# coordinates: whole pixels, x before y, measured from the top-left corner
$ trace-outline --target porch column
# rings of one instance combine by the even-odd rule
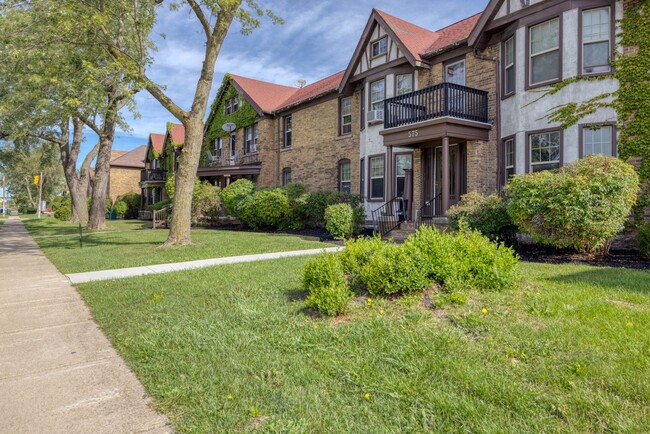
[[[412,214],[413,192],[413,169],[406,169],[405,172],[404,198],[406,201],[407,206],[406,213],[406,220],[411,222],[412,218]]]
[[[449,207],[450,174],[449,167],[449,137],[443,137],[442,141],[443,145],[442,150],[442,187],[441,185],[442,193],[442,215],[446,215],[446,213]]]
[[[388,146],[385,164],[385,179],[386,187],[385,185],[386,197],[386,201],[392,200],[394,195],[393,188],[394,181],[393,172],[393,146]]]

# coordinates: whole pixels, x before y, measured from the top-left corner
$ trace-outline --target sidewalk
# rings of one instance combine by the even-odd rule
[[[94,321],[87,307],[65,277],[51,264],[28,234],[21,221],[16,217],[8,219],[0,230],[0,360],[0,432],[15,433],[167,433],[172,431],[165,417],[151,409],[144,389]]]
[[[284,258],[319,254],[323,252],[334,252],[342,250],[344,247],[329,247],[329,248],[257,254],[208,259],[166,264],[162,264],[127,268],[77,273],[64,275],[69,279],[72,284],[76,284],[94,281],[118,279],[145,275],[165,273],[200,268],[222,265],[260,261]]]

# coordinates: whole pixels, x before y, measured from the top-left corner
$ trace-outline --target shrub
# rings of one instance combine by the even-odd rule
[[[304,184],[296,183],[290,183],[280,188],[286,193],[286,194],[290,200],[294,200],[300,197],[305,195],[307,192],[307,188]]]
[[[643,255],[650,260],[650,221],[645,223],[641,227],[639,231],[638,246],[641,253]]]
[[[217,223],[218,219],[221,214],[222,208],[219,196],[220,192],[220,188],[212,185],[207,181],[201,182],[196,180],[193,192],[192,205],[192,222],[197,223],[204,222],[209,224],[213,224]]]
[[[326,223],[325,218],[325,212],[328,206],[336,204],[345,203],[351,205],[353,212],[353,224],[355,233],[361,229],[365,219],[365,212],[362,206],[362,197],[358,195],[354,195],[336,191],[324,190],[321,190],[310,193],[307,199],[305,211],[305,219],[307,224],[312,227],[325,227]]]
[[[113,207],[113,210],[116,216],[123,219],[126,214],[128,210],[128,205],[123,201],[116,201]]]
[[[245,197],[238,202],[235,209],[235,214],[250,227],[257,229],[264,228],[285,229],[290,227],[292,212],[289,200],[285,192],[280,189],[256,190],[253,194]]]
[[[220,194],[220,198],[223,205],[228,214],[239,217],[236,212],[236,208],[239,202],[246,197],[252,194],[254,190],[254,185],[250,180],[244,179],[239,179],[223,189]]]
[[[314,309],[326,315],[332,316],[344,312],[349,302],[353,297],[349,284],[344,275],[343,268],[337,255],[324,253],[318,256],[305,264],[302,277],[303,285],[309,292],[306,301],[307,307]]]
[[[126,219],[136,219],[138,216],[138,212],[141,202],[141,197],[138,193],[130,192],[118,197],[116,202],[124,202],[128,208],[122,217]]]
[[[354,240],[348,240],[345,244],[345,249],[338,253],[344,272],[348,275],[351,287],[355,292],[359,292],[362,288],[363,284],[359,275],[359,271],[370,259],[374,255],[385,247],[386,243],[382,241],[380,237],[377,235],[373,237],[361,237]]]
[[[616,158],[599,155],[590,155],[585,158],[568,164],[556,172],[546,171],[513,177],[507,186],[508,210],[514,221],[521,230],[531,235],[535,241],[561,248],[572,248],[582,251],[592,251],[604,246],[607,241],[622,229],[636,200],[636,195],[639,188],[639,178],[632,166]]]
[[[353,217],[354,219],[352,207],[348,204],[342,203],[328,206],[325,212],[326,230],[334,237],[332,238],[341,240],[350,238],[354,232]]]
[[[451,227],[458,230],[462,221],[471,229],[476,230],[493,240],[498,238],[509,243],[514,242],[516,229],[503,200],[498,195],[491,195],[487,196],[477,192],[472,192],[462,196],[460,202],[449,209],[447,213]]]
[[[58,205],[55,209],[53,208],[55,218],[62,221],[70,221],[72,216],[72,202],[69,196],[63,199]]]
[[[158,202],[154,204],[149,206],[149,210],[154,211],[162,209],[172,205],[172,200],[170,199],[165,199],[163,200]]]
[[[361,267],[359,273],[361,280],[370,293],[374,295],[387,295],[423,289],[431,283],[421,265],[421,256],[419,251],[411,245],[404,245],[386,244],[383,248],[371,256],[367,263]]]

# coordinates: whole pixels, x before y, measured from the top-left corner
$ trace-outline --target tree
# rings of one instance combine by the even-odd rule
[[[150,59],[135,59],[110,39],[104,41],[106,49],[125,67],[137,75],[146,90],[166,108],[185,127],[185,138],[175,183],[175,194],[173,204],[172,224],[165,246],[190,244],[191,210],[192,194],[201,151],[205,115],[215,70],[215,64],[226,36],[234,19],[242,24],[242,33],[247,34],[260,25],[259,18],[266,14],[274,23],[280,23],[281,19],[274,15],[272,11],[261,9],[255,0],[246,0],[242,6],[243,0],[185,0],[181,3],[187,4],[203,30],[205,37],[205,53],[201,72],[195,88],[193,100],[189,111],[184,110],[165,93],[164,88],[147,77],[146,70]],[[137,17],[154,13],[156,9],[150,10],[140,4],[139,14],[134,13],[132,25],[139,27]],[[140,32],[140,41],[149,33],[145,27],[145,32]],[[178,3],[172,3],[172,9],[179,9]],[[154,0],[155,5],[161,4],[163,0]],[[124,1],[124,7],[130,2]]]
[[[107,40],[134,59],[145,58],[149,45],[138,39],[133,27],[125,26],[126,18],[142,0],[132,0],[130,9],[123,6],[128,2],[113,0],[74,1],[70,0],[7,0],[0,8],[0,52],[6,60],[0,67],[0,94],[6,96],[0,104],[1,130],[15,137],[34,136],[57,144],[61,152],[61,160],[73,201],[73,219],[88,223],[88,227],[97,229],[105,227],[105,201],[107,193],[110,157],[116,127],[128,128],[118,112],[127,105],[133,110],[132,97],[140,88],[136,79],[103,48]],[[99,136],[99,143],[86,158],[78,173],[76,167],[85,124]],[[97,155],[91,212],[88,218],[86,199],[89,164]],[[153,21],[138,20],[140,33],[151,28]],[[103,42],[98,44],[98,34]]]

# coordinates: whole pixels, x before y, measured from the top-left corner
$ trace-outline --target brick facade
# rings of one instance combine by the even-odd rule
[[[140,182],[141,168],[113,167],[110,168],[109,189],[109,198],[114,201],[117,197],[131,192],[139,194],[141,193]]]

